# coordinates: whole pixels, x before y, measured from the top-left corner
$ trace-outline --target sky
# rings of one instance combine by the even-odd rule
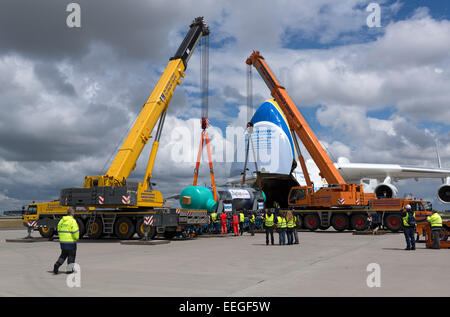
[[[105,173],[128,131],[195,17],[203,15],[210,29],[209,118],[217,183],[223,183],[229,175],[230,162],[224,162],[232,151],[234,139],[242,132],[249,117],[247,112],[246,59],[253,50],[259,50],[332,157],[346,156],[352,162],[400,164],[437,167],[435,139],[438,143],[443,167],[450,167],[450,5],[438,0],[397,1],[331,0],[256,1],[160,0],[87,0],[79,1],[81,27],[67,27],[67,0],[2,0],[0,5],[0,204],[0,210],[18,209],[34,200],[40,202],[57,199],[62,188],[81,187],[85,176]],[[200,55],[198,49],[192,56],[181,85],[177,87],[170,105],[153,174],[153,181],[165,197],[176,194],[191,184],[200,134]],[[438,209],[449,209],[437,202],[436,193],[442,180],[409,180],[398,183],[400,194],[411,192],[433,202]],[[253,102],[256,107],[270,97],[270,93],[255,71],[253,78]],[[146,147],[129,179],[139,181],[143,178],[151,144]],[[371,12],[365,9],[373,2],[380,6],[380,27],[369,27],[367,21]],[[202,163],[199,184],[209,184],[208,164]]]

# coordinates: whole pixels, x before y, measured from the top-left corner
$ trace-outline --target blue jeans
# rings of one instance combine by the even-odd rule
[[[284,227],[283,229],[279,229],[279,244],[281,245],[285,245],[286,243],[286,230]]]
[[[406,241],[407,247],[407,249],[415,249],[415,236],[414,238],[415,229],[412,227],[404,227],[404,233]]]
[[[293,244],[294,236],[293,231],[295,230],[292,228],[287,228],[287,237],[288,243],[289,245]]]
[[[297,228],[294,228],[293,231],[294,239],[294,243],[297,244],[299,243],[298,233]]]

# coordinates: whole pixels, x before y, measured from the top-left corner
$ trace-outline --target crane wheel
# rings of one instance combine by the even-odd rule
[[[146,227],[144,226],[144,222],[143,218],[142,218],[138,220],[136,226],[136,231],[139,237],[139,238],[143,239],[145,237],[145,233]],[[149,232],[148,237],[153,240],[156,235],[156,227],[152,226],[149,228]]]
[[[89,225],[87,232],[89,237],[93,239],[97,239],[100,238],[103,232],[103,223],[99,216]]]
[[[446,227],[443,227],[440,232],[440,241],[448,241],[448,235],[449,233]]]
[[[39,227],[39,230],[38,228],[40,235],[44,238],[50,238],[54,236],[55,232],[56,231],[52,228],[48,227]]]
[[[346,230],[349,226],[349,219],[347,215],[345,214],[336,214],[331,217],[331,224],[334,229],[338,231],[342,231]]]
[[[135,226],[132,222],[128,217],[120,217],[116,222],[114,226],[114,232],[115,234],[119,239],[126,240],[130,239],[134,234],[135,232]]]
[[[351,217],[351,222],[352,228],[356,230],[357,231],[362,231],[367,229],[369,224],[368,220],[367,219],[367,215],[365,214],[356,214]]]
[[[304,227],[309,230],[314,231],[318,229],[320,225],[320,220],[317,214],[309,214],[304,217]]]
[[[402,220],[400,215],[398,214],[391,214],[386,217],[385,216],[384,224],[387,228],[389,230],[393,232],[396,232],[400,230],[402,226]]]
[[[86,228],[83,221],[80,219],[76,219],[79,229],[79,237],[80,239],[84,236],[86,232]]]
[[[304,227],[304,221],[303,216],[302,216],[298,214],[297,217],[297,223],[296,225],[298,229],[300,229]]]

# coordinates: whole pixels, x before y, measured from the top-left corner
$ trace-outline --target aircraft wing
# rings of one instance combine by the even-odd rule
[[[421,167],[392,164],[376,164],[360,163],[338,162],[334,164],[346,180],[359,180],[362,178],[373,178],[383,181],[386,177],[390,177],[395,180],[413,178],[445,178],[450,177],[450,169],[441,168]]]

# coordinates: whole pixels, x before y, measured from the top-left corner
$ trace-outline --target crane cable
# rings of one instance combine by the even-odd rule
[[[253,124],[250,122],[253,115],[253,90],[252,69],[252,65],[248,64],[247,69],[247,124],[246,128],[248,132],[248,139],[247,143],[246,154],[242,179],[241,184],[245,184],[245,179],[247,167],[248,159],[248,155],[250,144],[251,146],[255,165],[255,169],[258,188],[262,195],[262,188],[260,174],[258,168],[257,160],[253,141],[252,137],[253,131]]]
[[[210,170],[211,183],[214,199],[217,203],[217,192],[215,182],[214,172],[210,144],[210,140],[207,131],[206,131],[209,126],[208,111],[209,103],[208,105],[209,87],[209,35],[204,35],[200,41],[201,58],[200,63],[200,73],[201,105],[201,130],[202,128],[199,150],[198,152],[196,165],[194,171],[193,187],[197,185],[198,176],[203,147],[203,142],[206,145]]]
[[[202,130],[206,130],[209,125],[208,113],[209,101],[208,103],[209,87],[209,35],[202,37],[200,41],[201,59],[200,64],[201,97],[201,102]]]
[[[252,124],[250,123],[251,117],[253,113],[253,103],[252,99],[253,95],[252,88],[252,70],[251,65],[247,65],[247,106],[246,110],[247,114],[247,122],[246,129],[248,133],[247,143],[246,150],[244,165],[241,184],[244,185],[245,183],[247,167],[249,150],[253,128]],[[256,158],[254,157],[254,158],[256,162]]]

